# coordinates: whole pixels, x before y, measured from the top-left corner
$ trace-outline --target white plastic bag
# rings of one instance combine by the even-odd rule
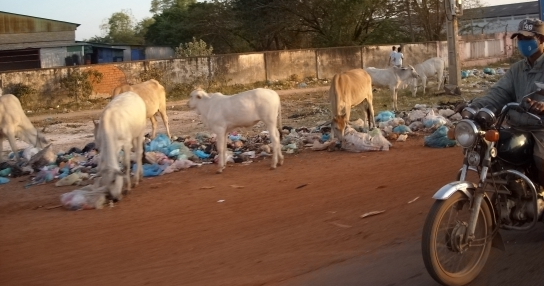
[[[86,187],[79,189],[74,190],[70,192],[62,194],[60,198],[62,204],[66,209],[73,210],[101,209],[106,201],[105,193],[101,192],[92,191],[92,186],[86,186]]]
[[[362,133],[358,132],[352,128],[348,127],[346,130],[344,137],[344,141],[342,145],[343,149],[350,152],[380,151],[388,151],[391,144],[381,133],[380,129],[375,129],[368,133]]]

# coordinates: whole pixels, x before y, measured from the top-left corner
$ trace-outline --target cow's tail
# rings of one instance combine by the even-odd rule
[[[283,138],[283,134],[282,130],[283,126],[282,121],[281,102],[281,99],[280,101],[278,111],[278,118],[277,122],[278,127],[277,127],[280,134],[280,140],[284,139]],[[279,98],[279,95],[278,96]]]

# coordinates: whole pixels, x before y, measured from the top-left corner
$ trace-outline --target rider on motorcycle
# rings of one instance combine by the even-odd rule
[[[511,102],[519,102],[525,105],[531,113],[538,115],[544,115],[544,91],[526,98],[521,102],[523,97],[528,94],[537,90],[537,88],[534,82],[544,82],[544,22],[537,19],[524,19],[519,24],[518,31],[511,36],[512,39],[517,38],[518,44],[518,49],[525,58],[513,64],[505,74],[488,92],[484,97],[476,98],[468,105],[475,108],[491,107],[499,112],[503,106]],[[538,169],[540,185],[544,187],[544,127],[531,132],[535,140],[535,146],[533,152],[535,164]],[[460,111],[467,106],[465,102],[456,107],[456,111]]]

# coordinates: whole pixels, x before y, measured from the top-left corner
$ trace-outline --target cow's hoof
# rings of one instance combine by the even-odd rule
[[[216,174],[222,174],[223,170],[218,170],[217,169]]]

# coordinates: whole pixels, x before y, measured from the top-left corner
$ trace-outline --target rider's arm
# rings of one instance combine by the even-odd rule
[[[503,77],[494,85],[489,89],[488,93],[484,97],[476,98],[469,104],[474,107],[481,108],[487,106],[491,106],[495,108],[495,110],[501,110],[503,106],[511,102],[515,102],[517,101],[514,88],[515,84],[523,84],[521,79],[517,79],[515,75],[515,66],[507,71]]]

